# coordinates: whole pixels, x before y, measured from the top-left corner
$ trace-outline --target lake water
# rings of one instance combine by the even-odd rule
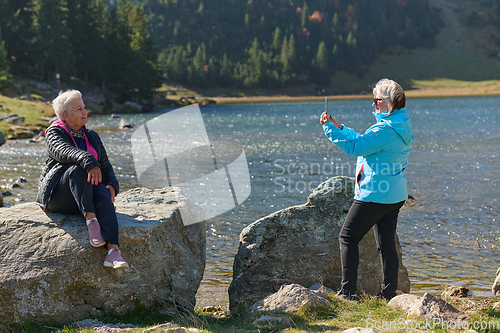
[[[490,297],[496,271],[500,264],[500,207],[499,165],[500,155],[500,97],[432,98],[409,99],[406,105],[412,119],[415,140],[407,171],[408,188],[418,205],[402,209],[399,217],[398,232],[403,250],[403,261],[410,275],[412,293],[420,294],[427,292],[438,294],[449,284],[466,286],[478,297]],[[243,228],[258,219],[283,208],[304,203],[311,191],[322,181],[336,175],[354,176],[355,158],[346,156],[325,137],[319,124],[319,117],[324,107],[324,101],[311,102],[286,102],[218,105],[201,108],[209,139],[239,142],[244,147],[251,177],[251,193],[248,199],[231,211],[207,221],[207,267],[198,294],[198,306],[228,303],[227,289],[232,279],[232,263],[239,244],[238,237]],[[0,183],[3,192],[8,190],[15,195],[3,198],[6,205],[34,200],[38,177],[45,159],[45,147],[39,144],[28,144],[23,141],[0,146]],[[120,119],[109,119],[109,115],[95,115],[90,118],[88,127],[100,133],[123,190],[138,186],[130,149],[131,130],[117,130]],[[370,100],[330,100],[329,113],[348,126],[363,132],[375,122]],[[170,110],[166,109],[156,113],[120,116],[129,122],[139,125]],[[29,181],[22,184],[22,188],[10,189],[5,187],[21,175]]]

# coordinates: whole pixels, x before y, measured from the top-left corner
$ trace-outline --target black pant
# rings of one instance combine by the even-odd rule
[[[358,244],[369,230],[373,227],[377,245],[381,258],[383,272],[382,295],[387,298],[395,297],[398,281],[399,260],[397,255],[395,238],[397,221],[399,211],[405,201],[393,204],[384,204],[368,202],[363,202],[355,200],[350,209],[339,235],[340,253],[341,257],[342,273],[341,291],[346,294],[355,294],[357,286],[357,275],[359,260],[359,251]]]
[[[101,233],[105,240],[112,244],[118,245],[118,224],[114,206],[111,200],[110,192],[102,182],[97,185],[93,185],[87,181],[88,174],[83,168],[78,165],[72,165],[62,176],[52,193],[47,208],[51,211],[62,214],[71,215],[80,213],[85,217],[87,212],[91,213],[95,213],[101,227]]]

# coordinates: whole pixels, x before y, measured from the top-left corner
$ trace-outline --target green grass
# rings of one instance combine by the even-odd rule
[[[451,87],[462,88],[483,86],[494,85],[500,85],[500,80],[473,81],[456,80],[443,78],[436,78],[431,80],[412,80],[412,84],[413,88],[418,88],[441,87]]]
[[[48,123],[42,120],[42,117],[51,117],[55,115],[51,105],[41,102],[34,102],[11,98],[1,95],[0,96],[0,104],[3,108],[0,108],[0,114],[16,114],[19,116],[25,117],[25,126],[35,130],[38,127],[47,127]],[[5,135],[14,133],[10,129],[13,125],[4,121],[0,121],[0,132],[1,130]]]
[[[106,323],[116,324],[121,323],[134,324],[142,327],[129,330],[132,332],[141,332],[146,328],[169,322],[181,327],[188,327],[197,328],[205,332],[222,333],[245,332],[288,332],[292,333],[307,332],[341,332],[349,328],[358,327],[375,328],[379,333],[396,331],[407,332],[417,332],[417,330],[407,329],[411,325],[406,320],[410,320],[414,323],[425,321],[425,319],[417,318],[410,318],[401,310],[389,307],[386,302],[367,296],[357,303],[350,302],[329,294],[332,305],[311,310],[304,307],[295,315],[283,314],[291,318],[293,323],[291,327],[276,324],[263,327],[256,327],[253,323],[258,316],[218,316],[214,313],[204,312],[200,309],[196,309],[194,313],[183,313],[173,316],[161,313],[156,310],[137,310],[124,315],[105,315],[92,318]],[[31,323],[26,323],[15,327],[9,327],[4,331],[13,332],[35,332],[46,333],[50,332],[69,333],[83,332],[88,333],[98,332],[91,329],[79,330],[75,323],[63,325],[47,325]],[[500,312],[492,309],[480,310],[471,316],[471,322],[496,323],[500,326]],[[438,326],[425,332],[458,332],[444,325]],[[475,330],[480,333],[500,332],[486,328]],[[402,326],[405,330],[399,330]],[[459,306],[460,302],[454,305]]]

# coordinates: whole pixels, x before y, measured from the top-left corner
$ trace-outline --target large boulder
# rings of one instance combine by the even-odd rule
[[[492,286],[492,292],[496,297],[500,297],[500,268],[499,268],[496,273],[497,275],[495,280]]]
[[[131,269],[113,270],[102,265],[107,251],[103,248],[94,248],[89,244],[87,227],[81,215],[68,216],[44,211],[35,203],[25,203],[0,209],[0,297],[2,304],[0,323],[9,324],[23,319],[40,322],[66,322],[104,313],[122,313],[139,308],[158,308],[165,311],[173,311],[180,308],[192,311],[195,305],[195,296],[203,275],[205,264],[205,232],[203,223],[183,226],[179,206],[196,211],[196,207],[186,200],[179,188],[154,190],[134,189],[118,195],[115,202],[119,225],[120,248]]]
[[[335,290],[340,287],[341,277],[341,270],[338,235],[353,200],[354,182],[352,178],[339,176],[330,179],[319,185],[308,198],[307,203],[281,210],[259,220],[246,227],[240,234],[240,245],[233,264],[233,280],[229,288],[230,311],[239,312],[261,299],[279,290],[281,286],[295,283],[307,287],[319,282]],[[371,294],[379,293],[382,277],[380,259],[373,232],[369,232],[360,243],[360,263],[358,271],[358,292],[364,291]],[[410,284],[407,271],[402,262],[399,239],[397,245],[400,263],[398,289],[404,292],[409,292]]]
[[[6,143],[5,133],[4,135],[4,133],[0,131],[0,146]]]

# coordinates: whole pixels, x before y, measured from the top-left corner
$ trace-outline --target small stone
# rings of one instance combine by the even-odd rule
[[[467,297],[469,290],[469,289],[465,287],[453,286],[449,286],[445,288],[441,295],[443,297]]]
[[[316,291],[326,292],[330,293],[334,293],[334,289],[333,291],[332,289],[322,285],[318,283],[316,283],[309,287],[309,290]]]
[[[272,326],[277,325],[291,326],[293,324],[292,320],[288,317],[284,316],[275,316],[263,315],[255,320],[252,324],[260,328],[268,327]]]
[[[206,306],[203,308],[202,309],[203,312],[211,312],[224,311],[224,309],[219,305],[212,305],[210,306]]]
[[[176,327],[174,328],[169,328],[161,331],[161,333],[187,333],[188,331],[183,327]]]
[[[161,324],[144,330],[143,332],[149,332],[161,329],[166,329],[171,328],[175,325],[173,323],[169,322],[167,323]]]
[[[250,312],[269,311],[275,311],[291,313],[299,311],[301,307],[314,308],[329,305],[332,303],[325,294],[319,291],[312,291],[298,284],[283,285],[277,292],[268,296],[262,300],[257,302],[250,308]]]
[[[458,310],[450,304],[438,297],[436,297],[426,292],[422,297],[407,294],[399,295],[389,301],[388,306],[400,308],[408,314],[430,319],[437,318],[443,321],[464,321],[470,319],[466,313]]]
[[[378,331],[372,329],[357,327],[349,329],[343,331],[342,333],[378,333]]]
[[[103,322],[97,320],[89,319],[84,319],[86,320],[82,320],[75,323],[77,325],[81,328],[88,328],[101,327],[105,325]]]
[[[135,128],[136,127],[135,125],[128,122],[123,119],[120,120],[119,129],[131,128]]]
[[[12,192],[8,191],[4,192],[2,192],[2,195],[5,197],[12,196],[13,195]]]

